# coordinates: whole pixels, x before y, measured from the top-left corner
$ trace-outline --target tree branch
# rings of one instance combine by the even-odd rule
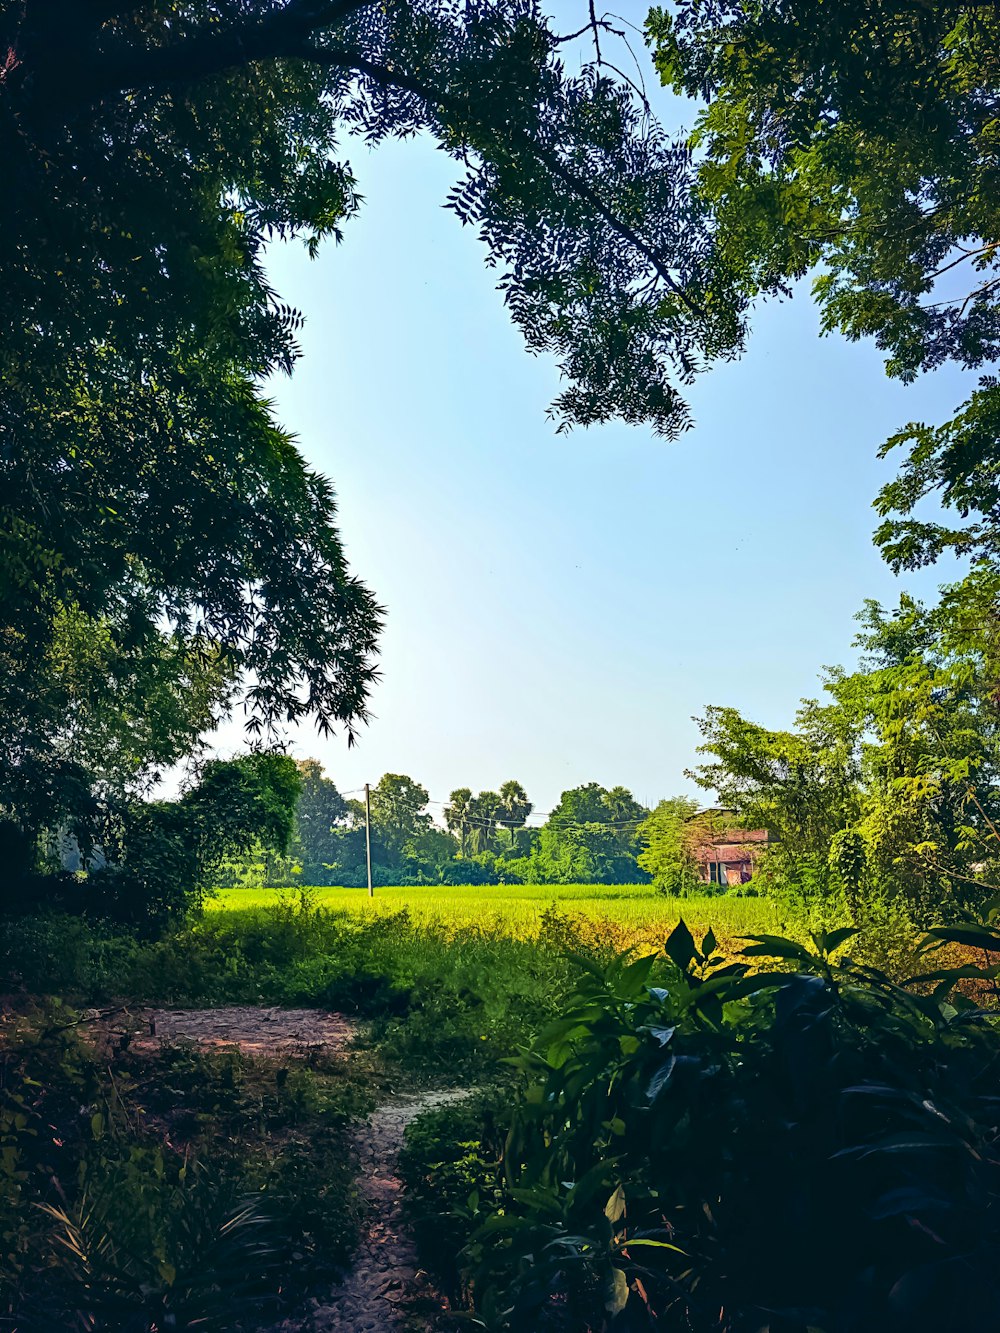
[[[200,32],[164,47],[148,47],[138,50],[123,43],[110,45],[73,78],[65,79],[65,71],[59,71],[59,86],[45,90],[59,104],[91,100],[126,91],[155,89],[174,83],[185,83],[226,72],[260,60],[292,56],[303,41],[320,29],[336,27],[376,0],[289,0],[288,4],[261,17],[219,32]]]
[[[376,0],[290,0],[283,8],[221,33],[201,32],[163,47],[108,49],[68,79],[65,69],[52,69],[48,80],[36,70],[36,95],[43,90],[48,109],[128,91],[155,89],[175,83],[188,83],[265,59],[289,58],[356,71],[381,85],[409,91],[428,103],[459,117],[473,116],[484,130],[522,146],[600,216],[613,232],[645,258],[655,273],[695,316],[703,314],[672,274],[660,255],[631,227],[616,216],[592,188],[551,150],[524,131],[510,125],[496,126],[480,121],[472,108],[396,68],[373,63],[354,50],[318,47],[308,40],[319,30],[335,27]]]
[[[692,313],[699,316],[703,313],[673,276],[659,255],[634,230],[615,215],[586,183],[561,161],[558,155],[524,131],[507,124],[500,130],[479,120],[481,126],[494,134],[501,133],[518,143],[540,161],[558,178],[600,215],[611,229],[644,257],[659,277]],[[413,93],[428,102],[461,117],[472,114],[471,109],[449,96],[400,71],[371,62],[356,52],[304,45],[296,54],[307,60],[353,70],[366,75],[381,85],[396,87]]]

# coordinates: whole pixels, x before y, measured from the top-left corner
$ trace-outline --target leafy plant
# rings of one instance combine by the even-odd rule
[[[930,994],[903,987],[842,955],[857,933],[852,927],[814,936],[808,944],[769,934],[749,938],[739,961],[724,960],[710,931],[698,946],[682,922],[667,940],[663,957],[619,956],[604,968],[581,958],[579,983],[560,1017],[514,1062],[524,1081],[505,1152],[503,1202],[482,1204],[466,1252],[467,1274],[481,1327],[556,1330],[654,1326],[696,1330],[856,1333],[984,1327],[1000,1299],[995,1267],[1000,1159],[995,1151],[997,1034],[992,1020],[962,995],[945,996],[951,977]]]
[[[509,1080],[481,1089],[457,1103],[423,1113],[408,1126],[398,1166],[404,1185],[407,1217],[415,1238],[421,1263],[432,1273],[455,1307],[462,1305],[465,1295],[459,1256],[470,1229],[483,1214],[503,1206],[503,1151],[508,1128],[511,1090]]]
[[[275,1271],[281,1258],[274,1225],[259,1197],[233,1201],[227,1182],[216,1180],[196,1162],[172,1161],[161,1151],[143,1152],[134,1148],[116,1162],[102,1156],[88,1166],[82,1192],[72,1208],[44,1203],[38,1206],[53,1223],[47,1240],[47,1281],[32,1297],[24,1314],[28,1327],[145,1332],[167,1326],[181,1330],[208,1327],[223,1331],[241,1328],[248,1313],[274,1303]]]

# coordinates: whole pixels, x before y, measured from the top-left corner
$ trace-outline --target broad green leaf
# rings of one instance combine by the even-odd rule
[[[832,953],[860,933],[859,928],[855,927],[844,927],[821,935],[823,951],[828,954]]]
[[[660,1046],[666,1046],[672,1039],[676,1031],[676,1025],[670,1026],[647,1026],[644,1030],[657,1041]]]
[[[964,944],[983,949],[990,952],[1000,952],[1000,933],[987,927],[970,924],[969,925],[940,927],[929,930],[928,935],[941,942]]]
[[[740,951],[742,955],[752,957],[776,957],[811,963],[815,962],[815,955],[799,943],[780,936],[763,934],[743,937],[753,942]]]
[[[677,1064],[676,1056],[671,1051],[662,1065],[661,1064],[650,1080],[646,1092],[647,1100],[651,1103],[655,1101],[661,1093],[669,1084]]]
[[[696,956],[696,949],[694,939],[682,917],[665,942],[664,949],[666,954],[682,972],[686,972]]]

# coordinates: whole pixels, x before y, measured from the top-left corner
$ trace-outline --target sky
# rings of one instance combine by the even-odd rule
[[[910,419],[943,420],[968,395],[969,379],[950,367],[907,386],[887,380],[876,347],[819,335],[818,316],[807,291],[757,309],[746,355],[702,375],[689,392],[696,425],[675,443],[658,440],[649,429],[614,425],[557,435],[545,412],[560,387],[554,362],[529,356],[509,321],[474,232],[441,207],[456,169],[430,142],[419,140],[368,149],[355,141],[345,147],[366,202],[339,246],[329,242],[312,262],[299,242],[271,249],[268,268],[275,289],[304,313],[303,354],[293,376],[269,384],[281,423],[296,434],[305,457],[333,480],[349,562],[388,610],[371,723],[350,751],[341,735],[323,740],[308,723],[288,735],[293,754],[318,757],[342,791],[356,789],[390,771],[410,774],[442,802],[455,787],[494,788],[512,776],[524,784],[539,813],[549,811],[564,789],[589,781],[627,786],[644,803],[695,789],[683,772],[697,761],[697,717],[708,704],[732,705],[768,727],[789,726],[800,697],[816,695],[823,665],[852,662],[853,617],[866,597],[892,604],[904,589],[929,597],[955,566],[897,580],[872,546],[874,494],[896,467],[875,457],[880,442]],[[236,721],[219,732],[217,753],[232,754],[242,745]]]

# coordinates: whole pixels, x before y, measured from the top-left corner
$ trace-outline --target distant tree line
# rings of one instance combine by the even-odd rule
[[[537,827],[527,822],[535,807],[517,780],[475,794],[470,787],[457,787],[435,813],[427,789],[408,775],[387,773],[370,790],[373,883],[380,886],[431,883],[654,883],[666,893],[683,893],[702,889],[696,874],[695,850],[699,840],[698,802],[684,796],[662,801],[651,811],[621,785],[607,789],[595,781],[564,791],[555,807]],[[345,798],[314,758],[298,762],[301,786],[292,835],[285,855],[262,849],[219,866],[219,884],[297,884],[360,886],[366,883],[364,800]]]

